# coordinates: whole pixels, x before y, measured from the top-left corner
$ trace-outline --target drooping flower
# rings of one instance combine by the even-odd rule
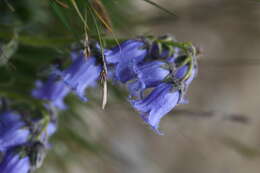
[[[150,125],[155,132],[159,134],[163,134],[158,130],[161,118],[171,111],[177,104],[182,104],[187,102],[184,97],[187,89],[191,82],[194,78],[197,72],[197,68],[193,67],[193,69],[189,72],[189,67],[186,65],[176,69],[176,73],[170,74],[173,80],[168,82],[162,80],[153,86],[154,89],[151,91],[149,95],[144,98],[140,97],[136,99],[130,99],[131,105],[139,112],[146,123]],[[134,89],[132,88],[129,89],[131,94],[140,89],[145,90],[150,87],[144,84],[142,87],[139,86]],[[182,79],[186,77],[188,74],[188,78],[185,80]]]
[[[79,51],[78,54],[73,53],[75,57],[73,58],[74,60],[72,64],[66,69],[63,71],[58,72],[64,83],[71,89],[76,92],[76,93],[83,101],[87,101],[87,99],[85,96],[85,90],[86,88],[95,86],[98,79],[100,75],[102,68],[97,62],[96,57],[92,56],[88,57],[85,57],[83,51]]]
[[[85,57],[82,51],[73,51],[71,54],[72,61],[73,61],[71,65],[63,71],[56,69],[53,74],[51,74],[47,82],[37,81],[36,84],[36,88],[32,91],[32,95],[36,98],[49,101],[52,105],[62,110],[67,108],[64,102],[64,98],[73,90],[83,101],[87,101],[87,98],[85,96],[85,89],[88,87],[95,86],[96,82],[100,75],[101,69],[101,65],[98,65],[97,62],[96,57],[93,56],[89,57]]]
[[[114,78],[118,81],[124,83],[132,79],[135,75],[133,67],[137,64],[144,60],[145,56],[146,56],[148,51],[145,47],[145,45],[144,41],[140,40],[127,40],[109,51],[105,52],[106,62],[109,64],[114,64],[115,66],[115,74]]]
[[[139,96],[139,98],[141,93],[145,88],[155,87],[161,83],[165,81],[163,80],[171,73],[171,69],[169,67],[166,62],[156,60],[156,61],[149,62],[142,65],[136,66],[134,68],[134,72],[136,75],[136,79],[128,84],[128,88],[131,96]]]
[[[5,112],[0,114],[0,152],[5,152],[8,148],[12,147],[26,143],[29,137],[30,133],[29,129],[26,125],[24,121],[22,120],[21,116],[15,113],[11,112]]]
[[[159,134],[162,134],[158,129],[160,120],[178,104],[183,104],[188,102],[184,97],[187,90],[191,82],[196,75],[197,71],[197,64],[196,55],[192,51],[194,51],[194,47],[191,48],[191,52],[188,47],[185,51],[177,47],[167,45],[157,44],[155,40],[149,53],[142,62],[136,63],[132,65],[133,73],[132,77],[127,84],[130,95],[130,102],[133,107],[140,113],[145,122],[151,126],[153,130]],[[148,91],[148,95],[144,96]]]
[[[9,149],[5,154],[3,159],[0,163],[0,172],[3,173],[29,173],[30,171],[30,160],[28,156],[23,156],[15,151],[14,149]]]
[[[130,102],[135,109],[141,113],[141,117],[143,118],[145,122],[151,126],[153,130],[159,134],[163,134],[158,130],[160,119],[174,108],[178,103],[180,95],[179,91],[174,90],[173,85],[171,84],[163,83],[159,85],[148,95],[148,96],[143,99],[135,100],[130,100]]]
[[[47,82],[37,81],[36,82],[36,87],[32,92],[32,96],[38,99],[40,99],[48,101],[54,106],[62,110],[66,109],[66,105],[64,103],[64,98],[69,94],[70,90],[70,88],[66,86],[63,82],[63,81],[58,80],[57,76],[54,74],[52,74],[49,78]]]

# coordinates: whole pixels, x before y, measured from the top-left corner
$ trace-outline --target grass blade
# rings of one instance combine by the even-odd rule
[[[113,32],[111,22],[106,10],[102,3],[101,4],[100,0],[95,0],[91,3],[92,7],[92,8],[95,14],[101,22],[106,29],[110,32],[112,33]]]
[[[73,32],[73,30],[70,26],[69,23],[64,14],[60,8],[59,4],[58,6],[56,2],[50,2],[50,5],[55,13],[64,25],[68,30],[68,31]]]
[[[156,7],[169,14],[175,17],[177,17],[177,15],[164,7],[163,7],[156,3],[150,0],[142,0]]]

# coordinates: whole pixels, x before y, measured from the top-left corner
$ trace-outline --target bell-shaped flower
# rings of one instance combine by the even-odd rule
[[[165,83],[161,83],[163,84],[158,85],[150,94],[143,99],[137,100],[130,100],[130,102],[135,109],[141,113],[141,117],[143,118],[145,122],[151,126],[153,130],[159,134],[163,134],[158,130],[161,118],[169,112],[177,105],[180,98],[180,94],[178,90],[175,90],[172,84]]]
[[[38,99],[46,100],[48,101],[54,106],[62,110],[65,109],[66,109],[66,105],[64,103],[64,98],[69,94],[70,90],[70,88],[65,85],[63,81],[58,80],[56,75],[52,74],[49,78],[47,82],[37,81],[36,82],[36,87],[32,92],[32,96]]]
[[[136,96],[140,97],[140,94],[142,94],[142,91],[147,88],[155,87],[161,83],[165,81],[163,80],[170,74],[171,70],[166,62],[160,61],[152,61],[138,66],[134,66],[134,71],[136,75],[137,79],[132,82],[129,83],[128,86],[129,91],[131,96]]]
[[[109,64],[114,64],[115,66],[115,72],[114,76],[115,80],[119,81],[123,83],[124,83],[132,79],[135,75],[133,67],[137,64],[141,62],[146,56],[148,51],[145,47],[145,43],[141,40],[127,40],[109,51],[105,52],[106,62]]]
[[[130,99],[130,102],[135,109],[141,113],[141,117],[143,118],[145,122],[151,126],[153,130],[159,134],[163,134],[158,130],[160,120],[178,104],[181,104],[187,101],[183,98],[188,87],[196,75],[197,69],[195,65],[191,64],[193,66],[186,65],[179,67],[174,70],[172,68],[168,68],[166,64],[160,61],[153,61],[153,62],[140,66],[137,75],[138,76],[137,80],[129,84],[128,87],[130,94],[135,96],[136,92],[141,91],[142,92],[149,88],[153,88],[149,95],[143,98],[142,96],[137,97],[137,99]],[[168,77],[172,78],[167,82]]]
[[[76,93],[83,101],[87,101],[87,99],[85,96],[85,89],[88,87],[95,86],[98,79],[100,75],[100,73],[102,69],[101,65],[97,64],[97,62],[96,58],[92,56],[88,57],[85,57],[83,51],[79,51],[81,52],[78,52],[77,57],[75,57],[73,62],[68,68],[61,72],[58,72],[64,83]]]
[[[15,113],[11,112],[5,112],[0,114],[0,150],[1,152],[5,152],[8,148],[26,143],[29,138],[30,132],[24,121],[22,120],[21,116]]]
[[[0,172],[3,173],[29,173],[30,171],[30,160],[28,156],[22,156],[18,153],[17,153],[11,149],[6,152],[3,159],[0,163]]]

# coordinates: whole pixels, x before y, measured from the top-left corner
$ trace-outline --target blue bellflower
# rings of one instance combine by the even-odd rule
[[[49,78],[47,82],[43,83],[42,81],[36,81],[36,87],[32,92],[32,96],[38,99],[46,100],[48,101],[54,106],[62,110],[66,109],[67,107],[64,103],[64,99],[69,93],[70,92],[70,88],[65,85],[64,82],[57,80],[57,76],[53,74],[49,77]]]
[[[197,65],[195,56],[183,55],[185,52],[178,48],[175,49],[171,55],[168,49],[163,50],[159,54],[159,48],[153,45],[151,52],[148,56],[151,56],[141,62],[133,64],[131,67],[133,69],[133,73],[132,78],[127,81],[127,84],[130,95],[130,102],[133,107],[138,111],[145,122],[158,134],[162,134],[158,129],[161,118],[162,118],[173,109],[176,105],[181,104],[188,103],[184,97],[187,90],[190,84],[196,75],[197,71]],[[180,67],[178,65],[187,60],[186,64],[185,64]],[[150,92],[148,95],[144,96],[146,92]]]
[[[28,156],[23,157],[18,153],[16,153],[11,149],[12,150],[8,150],[6,154],[5,154],[3,159],[0,163],[0,173],[29,173],[30,171],[30,160]]]
[[[135,75],[133,67],[137,64],[143,61],[146,56],[148,51],[145,48],[145,44],[143,41],[139,40],[127,40],[109,51],[105,52],[106,61],[108,64],[112,64],[115,65],[115,77],[114,75],[115,80],[119,81],[123,83],[127,82],[127,81],[132,79]]]
[[[161,61],[153,61],[151,62],[145,63],[144,65],[134,66],[134,71],[136,75],[136,79],[128,84],[128,88],[130,93],[130,95],[140,97],[140,95],[144,89],[157,86],[158,85],[163,82],[166,77],[170,74],[170,69],[166,67],[168,66],[165,62]]]
[[[83,51],[79,51],[78,54],[74,52],[73,55],[73,62],[68,68],[61,72],[58,72],[62,79],[64,83],[78,95],[83,101],[87,101],[87,99],[85,96],[85,90],[86,88],[95,86],[98,79],[100,75],[100,73],[102,69],[101,65],[98,65],[97,62],[96,58],[92,56],[88,57],[85,57]]]
[[[187,102],[183,97],[184,93],[191,82],[195,76],[196,72],[196,69],[193,69],[190,76],[187,80],[184,81],[184,86],[176,86],[175,84],[171,83],[162,82],[155,86],[154,88],[149,95],[144,98],[140,97],[138,98],[140,99],[130,99],[130,103],[135,109],[141,113],[141,116],[146,123],[150,125],[155,132],[159,134],[163,134],[158,130],[161,118],[165,116],[168,113],[178,104],[186,103]],[[181,79],[185,76],[188,71],[188,67],[184,66],[180,68],[176,72],[175,76],[176,80]],[[130,89],[130,93],[136,92],[132,89]],[[184,87],[183,90],[182,90],[178,87]],[[141,89],[146,89],[146,86]],[[139,89],[141,88],[137,88],[137,90]]]
[[[171,84],[166,83],[162,83],[155,88],[154,89],[146,98],[138,100],[130,100],[130,102],[135,109],[141,113],[141,116],[146,123],[150,125],[155,132],[159,134],[163,134],[158,130],[159,126],[159,123],[161,118],[169,112],[177,105],[180,98],[180,94],[179,91],[174,90],[173,85]]]
[[[5,152],[8,148],[24,144],[28,140],[30,132],[28,128],[25,123],[25,122],[22,121],[21,116],[12,112],[6,112],[0,114],[0,152]]]

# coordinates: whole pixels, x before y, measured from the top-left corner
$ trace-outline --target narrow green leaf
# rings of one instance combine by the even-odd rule
[[[81,13],[75,0],[71,0],[71,2],[77,13],[81,20],[84,25],[85,28],[88,28],[87,24],[82,14]]]
[[[142,0],[156,7],[169,14],[173,16],[177,17],[177,15],[164,7],[163,7],[160,5],[150,0]]]
[[[54,11],[55,13],[59,18],[64,25],[68,30],[69,31],[73,32],[73,30],[70,26],[68,21],[60,6],[55,3],[56,2],[51,1],[50,4],[50,5]]]
[[[98,36],[99,42],[100,42],[102,58],[103,66],[103,72],[101,74],[101,81],[103,85],[102,92],[102,109],[105,109],[105,107],[107,103],[107,97],[108,93],[107,88],[107,76],[106,78],[107,72],[107,68],[104,55],[104,49],[103,51],[104,45],[104,41],[101,35],[101,33],[96,17],[93,15],[92,15],[95,25]],[[94,8],[93,10],[91,6],[91,9],[93,12]]]

